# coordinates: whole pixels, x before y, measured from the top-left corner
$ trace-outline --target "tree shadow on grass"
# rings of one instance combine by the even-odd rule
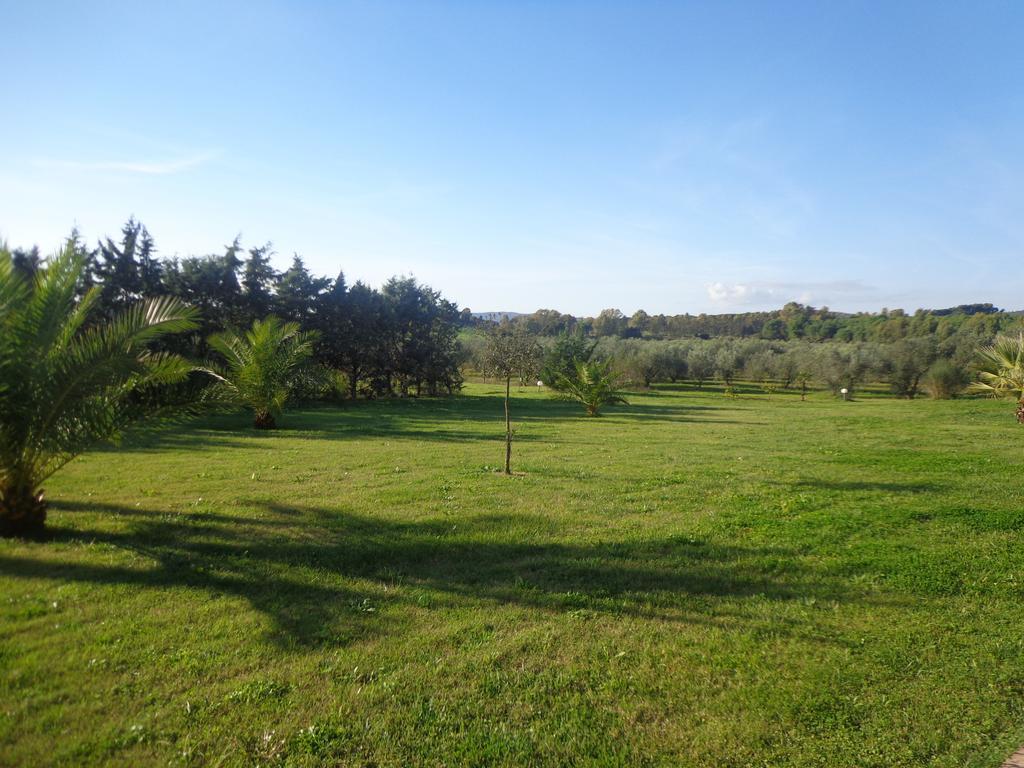
[[[501,442],[504,438],[504,425],[499,415],[485,421],[494,427],[489,430],[477,425],[484,419],[428,417],[428,414],[400,413],[382,411],[319,408],[285,414],[275,430],[255,430],[246,416],[232,414],[211,416],[187,425],[157,429],[131,435],[121,446],[105,446],[95,449],[100,452],[124,449],[138,452],[161,451],[174,448],[201,451],[214,451],[231,448],[254,450],[276,450],[283,439],[347,440],[368,439],[405,440],[452,443],[473,442]],[[516,440],[528,442],[542,439],[537,434],[517,434]]]
[[[438,420],[442,423],[491,424],[503,418],[504,399],[498,395],[475,395],[471,397],[455,397],[439,401],[412,401],[362,402],[352,405],[348,418],[351,422],[361,418],[374,420],[380,417],[398,416],[398,419],[420,416]],[[709,405],[651,402],[652,398],[647,393],[628,405],[608,406],[601,412],[603,416],[616,416],[638,421],[673,421],[752,424],[750,421],[727,421],[720,416],[735,411],[751,411],[755,409],[730,405],[714,406]],[[541,397],[532,396],[516,398],[513,394],[511,406],[513,423],[576,422],[594,420],[579,403],[552,395]],[[381,405],[395,409],[390,412],[374,407]]]
[[[64,546],[56,563],[52,557],[0,556],[0,573],[10,578],[38,578],[151,588],[181,587],[240,597],[272,621],[271,641],[285,647],[340,645],[380,633],[398,631],[416,606],[453,607],[494,604],[514,604],[552,613],[647,617],[666,621],[715,624],[734,622],[814,637],[813,628],[766,616],[764,601],[825,600],[866,600],[867,595],[851,591],[844,579],[784,548],[728,546],[679,537],[581,544],[522,539],[523,517],[498,516],[401,522],[341,510],[252,503],[261,516],[253,518],[206,513],[183,514],[94,503],[60,501],[53,509],[119,515],[120,528],[84,529],[57,525],[46,547],[97,542],[136,553],[130,565],[96,564],[86,547]]]
[[[349,402],[335,406],[318,405],[284,413],[276,430],[255,430],[246,412],[210,414],[186,424],[147,430],[129,436],[123,443],[123,449],[142,452],[179,448],[194,451],[211,451],[233,448],[272,450],[278,447],[282,438],[330,440],[379,439],[439,442],[500,442],[503,438],[503,397],[482,395],[429,399],[403,399]],[[615,406],[604,411],[608,422],[702,422],[716,424],[757,425],[754,421],[722,418],[727,412],[749,410],[727,406],[684,405],[645,402],[627,406]],[[578,404],[563,399],[530,397],[513,398],[512,411],[513,424],[520,426],[592,420]],[[557,440],[556,436],[518,430],[515,440],[524,442]],[[115,445],[96,450],[120,450]]]

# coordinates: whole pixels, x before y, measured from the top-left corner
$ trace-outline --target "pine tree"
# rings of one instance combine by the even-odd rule
[[[321,293],[326,290],[331,281],[325,278],[315,278],[311,276],[300,256],[295,253],[291,267],[281,275],[276,286],[276,313],[284,318],[298,322],[304,325],[308,323],[315,311]]]
[[[262,246],[249,249],[249,257],[244,264],[242,283],[242,302],[246,318],[244,325],[248,326],[257,319],[262,319],[271,313],[273,302],[273,289],[278,277],[270,262],[270,258],[273,253],[272,246],[269,242]]]
[[[147,298],[161,295],[166,292],[163,283],[163,264],[155,257],[156,251],[154,240],[146,228],[142,226],[140,238],[138,268],[140,292],[142,296]]]
[[[99,259],[96,264],[96,277],[102,286],[101,301],[101,311],[108,316],[128,306],[138,300],[142,289],[136,255],[143,226],[132,216],[122,228],[120,244],[116,244],[110,237],[99,243]]]

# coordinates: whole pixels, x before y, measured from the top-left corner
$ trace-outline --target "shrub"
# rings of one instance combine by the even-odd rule
[[[298,322],[285,322],[273,316],[254,322],[250,330],[241,335],[230,331],[216,334],[209,339],[210,346],[225,360],[225,368],[207,370],[219,381],[210,391],[211,398],[248,408],[254,413],[254,426],[259,429],[273,429],[288,400],[294,395],[322,392],[324,387],[324,371],[311,364],[316,333],[301,331]]]
[[[924,387],[933,399],[952,399],[962,392],[969,382],[969,374],[949,360],[940,359],[930,366],[923,379]]]
[[[558,387],[565,397],[574,400],[584,406],[589,416],[598,416],[602,406],[615,403],[628,404],[624,397],[616,390],[616,384],[609,361],[595,361],[587,363],[577,363],[573,376],[560,378]]]
[[[0,535],[21,535],[41,532],[46,520],[46,501],[40,484],[94,443],[115,440],[126,426],[145,417],[169,411],[157,393],[165,387],[185,381],[194,366],[175,354],[151,352],[150,346],[171,334],[195,329],[197,313],[175,298],[163,297],[131,305],[108,320],[97,319],[100,289],[96,286],[77,299],[86,263],[70,246],[30,275],[15,268],[11,254],[0,245]]]

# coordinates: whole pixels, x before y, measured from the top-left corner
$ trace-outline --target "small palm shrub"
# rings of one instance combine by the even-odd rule
[[[324,384],[325,373],[312,363],[313,345],[316,339],[315,332],[302,332],[298,323],[284,321],[271,316],[254,322],[250,330],[240,334],[229,330],[210,336],[209,345],[223,360],[223,365],[206,369],[218,382],[207,391],[209,400],[249,408],[254,415],[254,427],[258,429],[273,429],[290,398],[297,392],[314,391]]]
[[[1024,423],[1024,332],[1015,337],[1000,335],[991,346],[982,348],[978,353],[975,365],[977,380],[969,386],[969,391],[986,394],[996,397],[1014,398],[1017,402],[1016,416],[1019,423]]]
[[[597,416],[604,405],[615,404],[629,404],[616,387],[616,380],[611,371],[611,361],[591,361],[587,362],[577,361],[572,376],[560,375],[556,387],[562,395],[583,405],[588,415]]]
[[[42,483],[90,446],[118,438],[126,426],[141,419],[170,412],[158,395],[161,389],[184,380],[194,367],[178,355],[151,351],[151,345],[167,335],[196,328],[196,312],[175,299],[165,297],[141,302],[104,321],[96,318],[101,289],[96,287],[78,297],[85,264],[70,246],[49,260],[31,276],[14,267],[11,254],[0,245],[0,535],[39,534],[45,525],[46,503]]]

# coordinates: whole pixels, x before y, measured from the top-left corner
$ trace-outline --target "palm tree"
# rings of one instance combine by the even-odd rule
[[[563,396],[576,401],[583,405],[590,416],[598,415],[602,405],[618,403],[629,404],[615,388],[615,378],[611,372],[611,361],[594,361],[590,362],[577,361],[573,376],[560,376],[556,386]]]
[[[85,262],[69,245],[31,274],[15,267],[11,253],[0,243],[0,536],[41,533],[46,519],[46,503],[42,485],[54,473],[93,444],[115,439],[128,424],[161,411],[152,395],[156,388],[182,381],[194,367],[178,355],[151,352],[148,345],[169,334],[191,330],[196,326],[196,312],[170,296],[137,303],[105,322],[94,318],[101,292],[97,286],[78,297]]]
[[[315,332],[302,332],[297,322],[285,322],[273,315],[263,320],[256,320],[250,329],[241,335],[229,330],[210,336],[209,345],[224,359],[226,367],[222,369],[207,369],[219,382],[210,389],[210,398],[249,408],[254,414],[254,427],[258,429],[273,429],[289,398],[296,389],[306,384],[315,384],[319,379],[319,371],[309,364],[316,338]]]
[[[1015,337],[1000,335],[991,346],[985,347],[980,350],[975,364],[978,380],[969,386],[969,391],[983,393],[998,397],[1011,397],[1017,400],[1016,416],[1019,423],[1024,423],[1024,332]]]

